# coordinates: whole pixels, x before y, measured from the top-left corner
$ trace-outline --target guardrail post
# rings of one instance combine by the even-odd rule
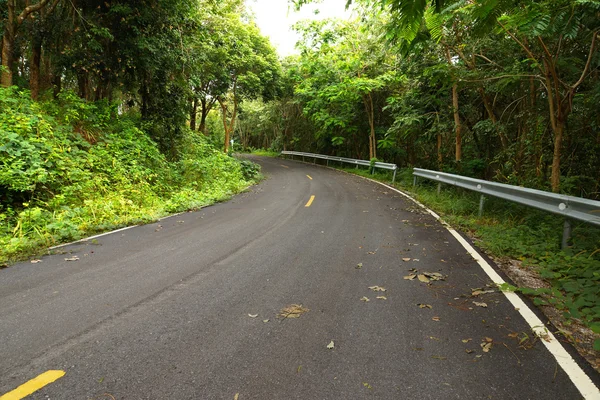
[[[413,177],[413,189],[416,188],[417,182],[417,177],[415,174]]]
[[[303,162],[305,162],[305,158],[303,155],[302,158]]]
[[[567,249],[569,247],[569,243],[568,243],[571,236],[571,223],[569,219],[565,218],[564,222],[563,231],[563,235],[562,239],[561,248],[563,250]]]
[[[483,194],[480,196],[479,209],[479,214],[478,212],[479,217],[481,217],[483,213],[483,211],[485,196]]]
[[[329,164],[329,159],[326,159],[326,165],[328,168]]]
[[[395,182],[396,177],[397,169],[394,169],[392,184],[396,183]]]
[[[438,182],[437,189],[437,195],[440,195],[441,189],[441,182]]]

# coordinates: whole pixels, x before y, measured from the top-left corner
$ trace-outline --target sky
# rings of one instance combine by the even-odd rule
[[[335,17],[346,19],[350,17],[350,12],[345,10],[346,0],[323,0],[321,4],[309,5],[302,7],[301,11],[297,12],[290,8],[288,10],[288,4],[287,0],[246,0],[246,4],[255,14],[256,22],[263,35],[268,36],[282,58],[283,57],[296,53],[294,47],[299,38],[297,34],[291,30],[292,25],[301,20],[306,19],[322,19]],[[314,10],[319,10],[319,13],[315,15]]]

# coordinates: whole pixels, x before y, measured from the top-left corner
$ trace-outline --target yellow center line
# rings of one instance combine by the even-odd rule
[[[314,194],[313,196],[312,194],[309,200],[306,204],[305,207],[310,207],[312,204],[315,198]],[[0,399],[0,400],[4,400],[2,399]]]
[[[311,180],[313,180],[313,178],[309,175],[305,175]]]
[[[290,168],[288,166],[282,164],[279,166],[286,168]]]
[[[28,396],[47,385],[57,380],[65,375],[65,372],[61,370],[50,370],[43,373],[20,386],[10,392],[0,396],[0,400],[20,400]]]

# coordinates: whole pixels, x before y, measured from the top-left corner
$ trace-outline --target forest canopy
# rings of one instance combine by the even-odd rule
[[[302,22],[296,28],[303,38],[298,45],[301,54],[284,62],[287,93],[278,103],[263,107],[284,109],[278,132],[267,142],[257,136],[255,144],[275,142],[278,147],[363,158],[378,158],[406,167],[413,166],[453,172],[520,185],[598,198],[600,175],[600,136],[598,108],[600,100],[598,36],[600,29],[600,2],[591,0],[497,1],[350,0],[356,19],[349,21]],[[290,0],[291,6],[300,7],[311,0]],[[264,135],[270,135],[266,126]]]

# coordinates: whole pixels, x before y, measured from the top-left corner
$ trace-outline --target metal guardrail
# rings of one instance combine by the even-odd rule
[[[600,201],[596,201],[579,197],[570,196],[538,190],[482,180],[424,169],[414,168],[414,186],[417,182],[417,177],[421,177],[438,182],[438,194],[442,183],[460,187],[480,193],[480,202],[479,215],[483,213],[484,196],[492,196],[536,208],[565,217],[562,245],[563,248],[567,248],[571,230],[571,220],[577,220],[600,226]]]
[[[309,153],[289,151],[283,151],[279,154],[283,155],[296,156],[300,156],[304,158],[306,157],[315,159],[320,159],[327,160],[327,165],[329,165],[329,161],[333,161],[351,164],[358,166],[363,166],[383,169],[390,170],[394,170],[392,182],[393,184],[395,182],[397,170],[398,168],[396,164],[377,162],[371,163],[370,161],[340,157]]]

